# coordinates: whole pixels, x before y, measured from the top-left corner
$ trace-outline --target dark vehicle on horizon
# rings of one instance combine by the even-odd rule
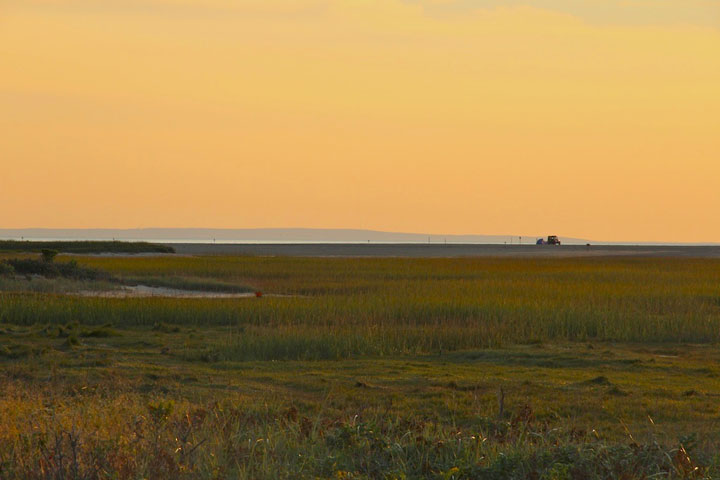
[[[558,237],[554,235],[548,236],[547,240],[543,239],[545,238],[540,238],[536,241],[536,245],[561,245],[561,243]]]

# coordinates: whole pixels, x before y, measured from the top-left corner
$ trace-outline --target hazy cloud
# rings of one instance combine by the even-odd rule
[[[593,24],[649,25],[666,25],[685,24],[716,28],[720,28],[720,2],[715,0],[547,0],[404,0],[409,3],[422,5],[428,12],[439,15],[462,14],[478,9],[489,9],[501,7],[529,6],[571,14]]]
[[[572,15],[592,24],[629,25],[691,25],[720,28],[720,1],[713,0],[489,0],[401,0],[408,6],[419,7],[426,16],[463,16],[478,10],[490,10],[498,8],[529,7],[548,10]],[[4,7],[40,8],[64,11],[145,13],[212,15],[240,14],[246,16],[274,16],[279,17],[320,15],[329,9],[358,8],[373,8],[382,11],[384,3],[395,4],[392,0],[384,2],[349,0],[61,0],[10,0]]]

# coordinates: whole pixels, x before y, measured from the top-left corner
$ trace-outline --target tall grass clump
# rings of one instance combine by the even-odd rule
[[[42,405],[50,399],[39,393],[33,400],[14,395],[0,402],[0,413],[13,419],[0,425],[0,475],[4,478],[228,478],[253,479],[302,478],[374,479],[395,478],[466,479],[581,479],[636,478],[690,479],[716,478],[719,472],[717,453],[703,452],[672,439],[645,443],[610,443],[575,435],[571,428],[544,429],[542,422],[516,415],[507,422],[480,416],[465,430],[453,425],[440,425],[409,412],[400,418],[373,407],[359,414],[332,411],[314,416],[274,400],[252,403],[237,398],[205,405],[158,398],[145,399],[125,394],[114,396],[89,395],[77,398],[72,409],[60,404],[53,412]]]

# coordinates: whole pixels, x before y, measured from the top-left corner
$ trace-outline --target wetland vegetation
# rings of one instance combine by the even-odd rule
[[[642,258],[481,258],[453,259],[237,257],[73,257],[79,268],[106,273],[118,282],[157,283],[220,291],[261,291],[285,296],[229,299],[111,298],[74,296],[78,290],[109,288],[105,279],[26,278],[7,272],[0,276],[0,478],[540,478],[717,478],[720,471],[720,261],[704,259]],[[68,262],[61,254],[55,263]]]
[[[96,254],[119,253],[128,254],[151,253],[174,253],[174,249],[170,246],[159,244],[146,242],[108,241],[79,241],[43,240],[39,241],[21,240],[0,240],[0,252],[40,252],[43,250],[54,250],[65,253],[88,254]]]

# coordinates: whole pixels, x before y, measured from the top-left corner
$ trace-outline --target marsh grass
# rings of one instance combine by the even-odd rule
[[[57,478],[99,478],[106,472],[137,472],[149,478],[226,478],[257,479],[300,478],[369,478],[494,479],[498,480],[540,478],[550,479],[667,478],[704,478],[713,469],[697,465],[704,460],[680,444],[670,447],[654,444],[609,445],[584,441],[567,441],[572,435],[564,431],[542,431],[542,426],[531,420],[517,417],[508,422],[487,422],[483,430],[467,431],[434,425],[419,419],[394,418],[372,413],[361,417],[308,417],[274,405],[260,410],[254,405],[225,403],[200,407],[160,400],[144,403],[122,397],[94,406],[85,404],[81,418],[68,413],[31,419],[36,431],[32,436],[21,432],[12,443],[4,446],[10,467],[3,472],[13,478],[43,478],[39,471]],[[124,418],[137,412],[144,412],[133,424],[117,429]],[[23,453],[27,447],[42,453],[38,459],[28,460]]]
[[[111,291],[120,288],[117,283],[103,280],[86,280],[64,279],[54,278],[50,279],[37,276],[32,276],[28,277],[24,276],[13,275],[4,277],[0,276],[0,295],[9,294],[45,293],[52,294],[66,294],[75,293],[83,291]]]
[[[698,370],[699,365],[717,364],[720,356],[713,348],[690,347],[682,360],[657,357],[662,348],[612,347],[606,352],[566,345],[465,352],[444,355],[303,362],[194,362],[174,353],[221,341],[227,329],[205,329],[196,343],[188,343],[192,329],[127,329],[112,337],[75,336],[89,327],[75,324],[65,326],[70,336],[49,335],[48,326],[5,329],[0,342],[14,341],[13,354],[2,358],[0,413],[0,477],[5,478],[349,478],[514,479],[537,478],[712,478],[718,473],[717,424],[711,395],[719,380]],[[505,413],[498,415],[497,388],[505,389]],[[689,384],[696,388],[694,395],[686,395]],[[172,353],[160,353],[161,344]]]
[[[0,295],[0,322],[23,325],[77,321],[89,325],[110,322],[118,326],[147,326],[160,323],[194,326],[236,326],[226,344],[214,347],[216,357],[242,359],[266,359],[346,358],[350,356],[431,353],[547,341],[584,341],[717,343],[720,339],[720,260],[640,259],[339,259],[210,257],[157,258],[84,258],[82,263],[140,283],[163,283],[168,286],[236,291],[250,290],[246,285],[268,292],[303,296],[255,299],[81,298],[20,293]]]
[[[195,478],[496,479],[717,478],[720,472],[717,396],[720,385],[720,261],[682,259],[342,259],[219,257],[78,258],[79,264],[138,282],[157,280],[239,286],[295,296],[232,299],[92,298],[69,296],[56,287],[30,292],[32,280],[4,279],[0,307],[0,478]]]

